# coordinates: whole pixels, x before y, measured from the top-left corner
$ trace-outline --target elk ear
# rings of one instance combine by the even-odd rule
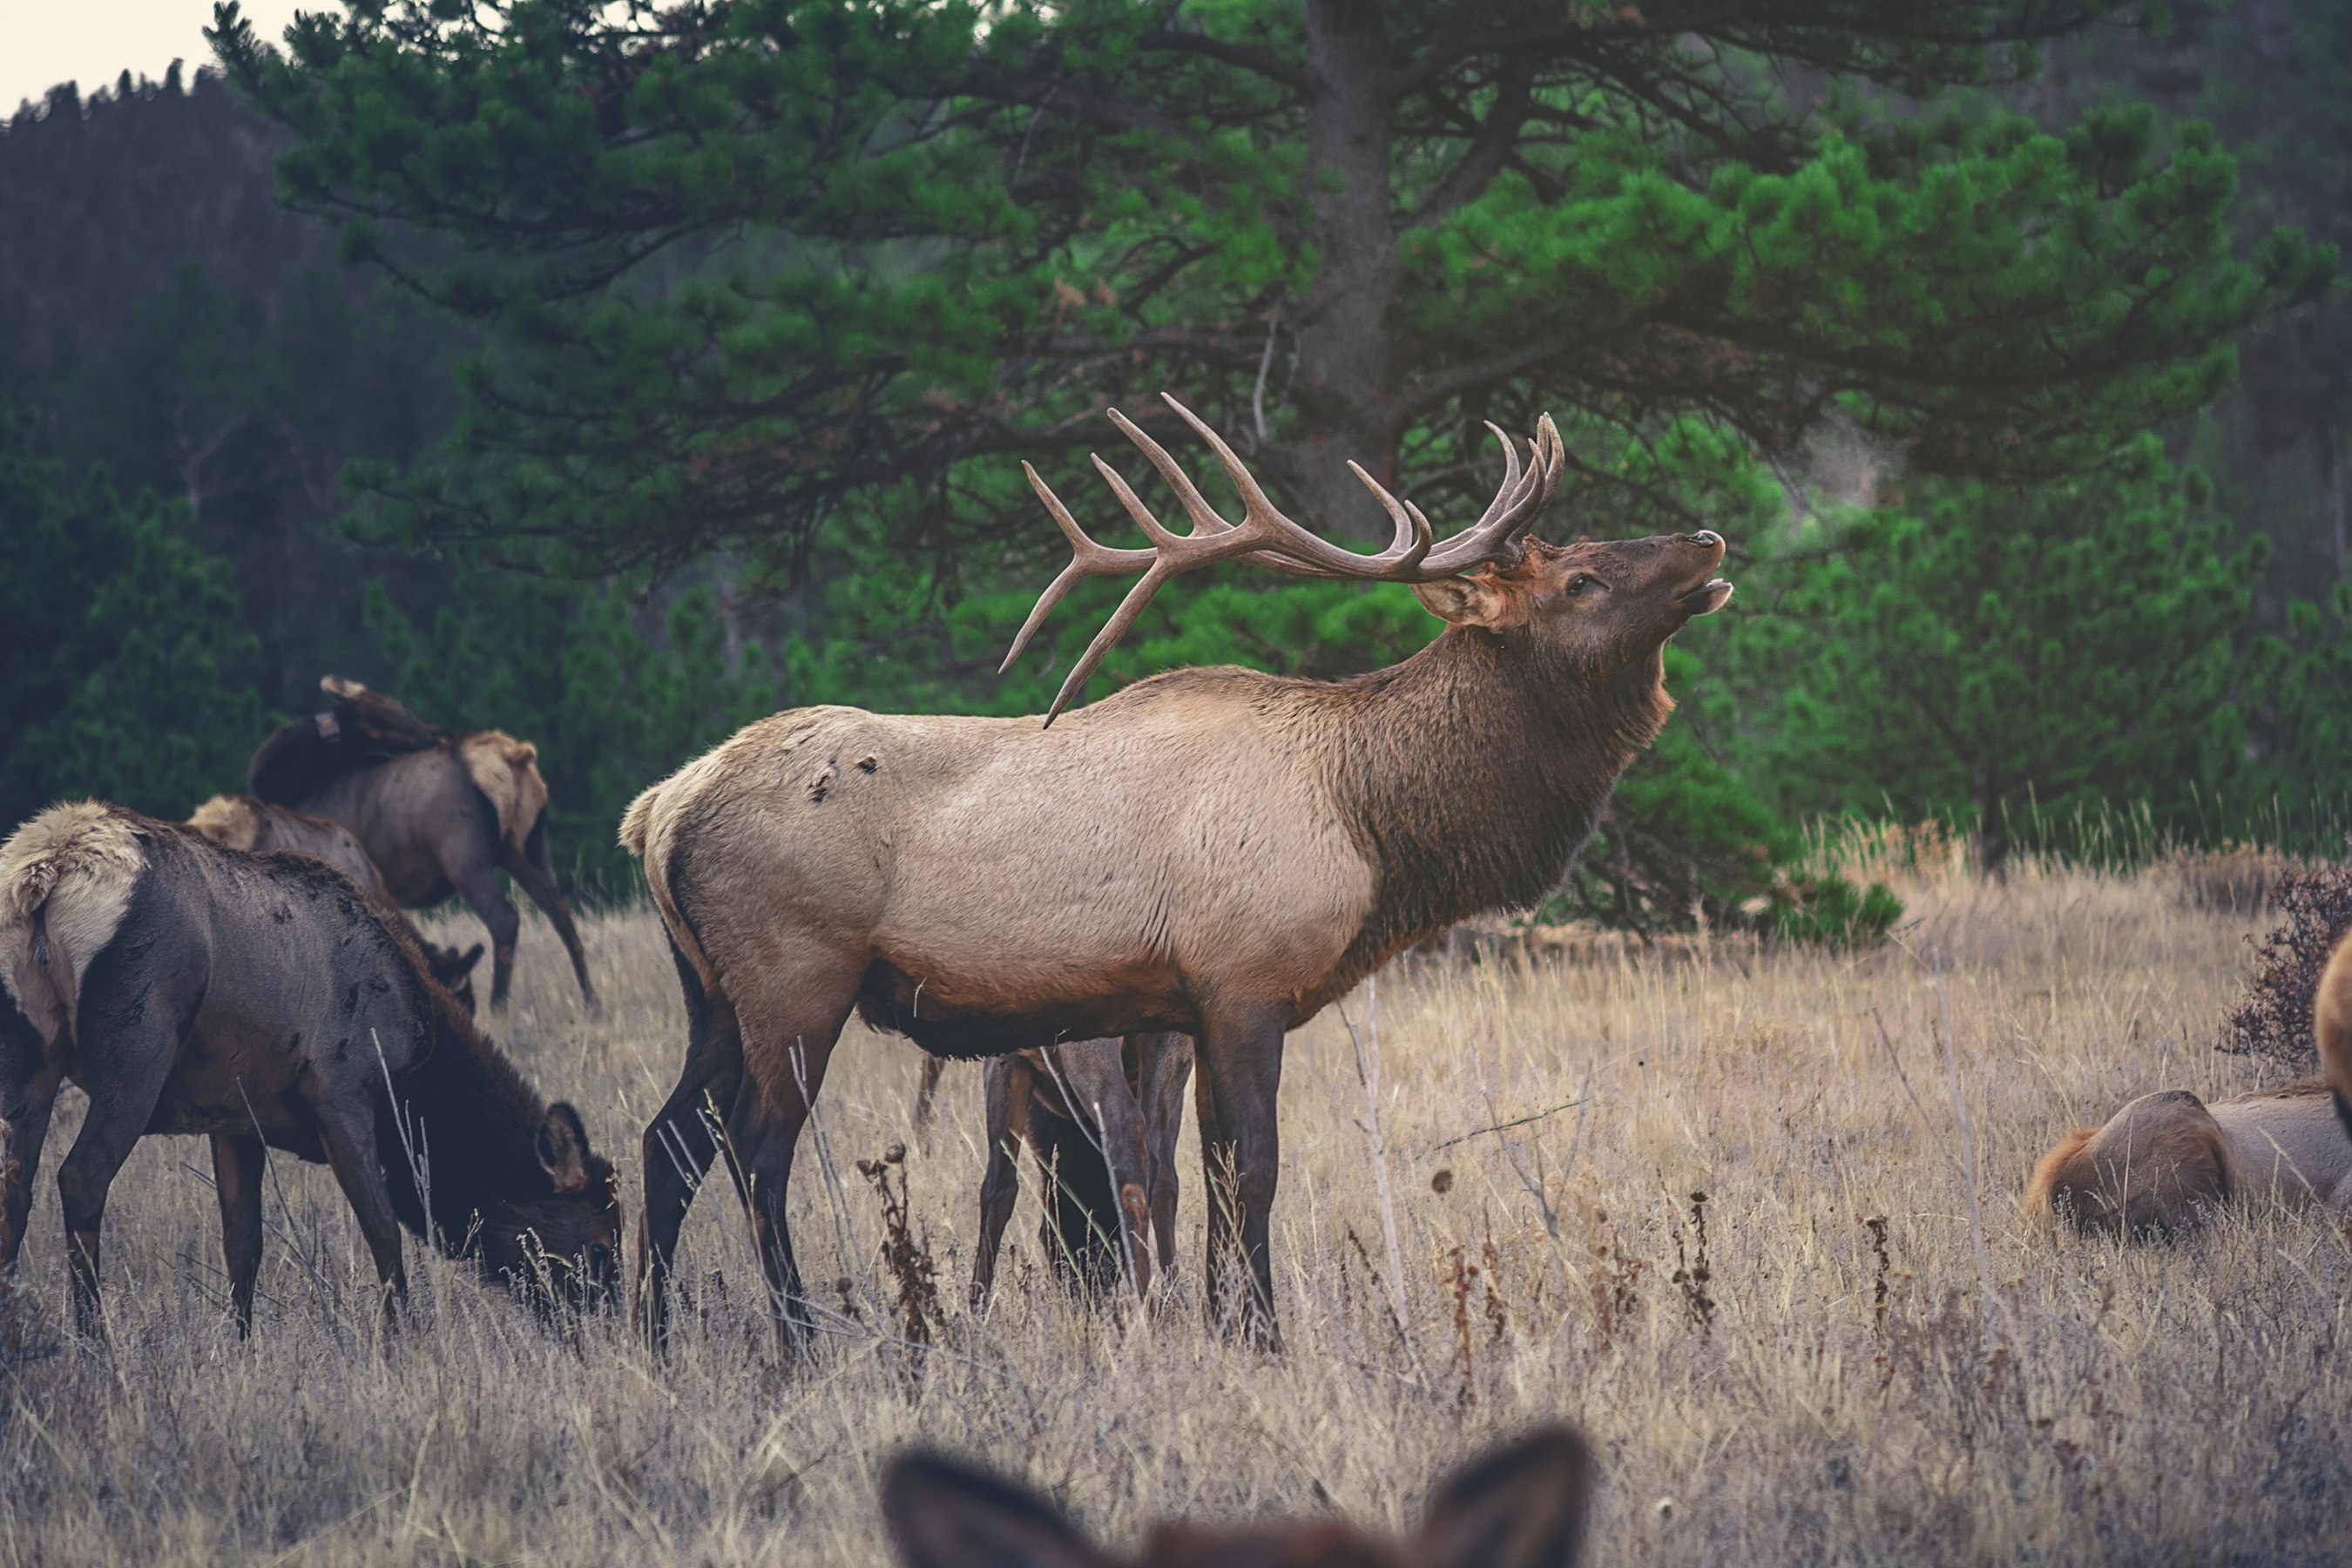
[[[898,1456],[887,1468],[880,1490],[884,1515],[902,1563],[908,1568],[1108,1568],[1108,1561],[1054,1505],[1026,1489],[934,1454],[918,1451]]]
[[[1549,1427],[1489,1453],[1447,1480],[1436,1495],[1411,1552],[1413,1568],[1568,1568],[1576,1561],[1583,1534],[1591,1483],[1590,1449],[1578,1435],[1564,1427]]]
[[[1444,578],[1412,584],[1412,591],[1427,610],[1452,625],[1473,626],[1494,631],[1525,623],[1526,616],[1525,596],[1512,592],[1490,574],[1473,577]]]
[[[588,1185],[588,1140],[581,1119],[574,1107],[560,1101],[550,1108],[535,1140],[535,1153],[559,1193],[577,1192]]]

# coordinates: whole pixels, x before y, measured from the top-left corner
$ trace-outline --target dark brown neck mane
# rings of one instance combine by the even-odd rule
[[[1609,671],[1587,670],[1543,655],[1526,639],[1454,627],[1399,665],[1330,686],[1313,707],[1327,777],[1351,835],[1377,869],[1375,907],[1328,983],[1336,995],[1399,950],[1457,921],[1487,910],[1534,907],[1556,888],[1592,831],[1619,773],[1660,730],[1674,705],[1663,687],[1662,650],[1654,650]]]
[[[404,1225],[420,1237],[426,1236],[425,1213],[410,1161],[422,1167],[430,1199],[433,1241],[452,1257],[465,1253],[478,1214],[494,1205],[540,1200],[552,1195],[552,1183],[537,1155],[535,1140],[546,1116],[546,1105],[515,1068],[448,997],[419,976],[419,986],[434,1038],[422,1061],[394,1081],[398,1099],[379,1116],[379,1152],[394,1209]]]

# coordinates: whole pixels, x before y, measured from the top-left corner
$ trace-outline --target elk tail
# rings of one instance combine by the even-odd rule
[[[640,861],[651,900],[669,936],[682,968],[690,967],[706,991],[717,991],[717,977],[676,894],[673,874],[681,814],[693,791],[682,785],[684,772],[652,785],[637,795],[623,815],[618,836],[620,844]]]
[[[21,826],[0,848],[0,978],[16,1006],[53,1048],[71,1037],[78,1014],[79,978],[114,937],[146,862],[140,833],[130,815],[99,802],[79,802],[52,806]]]
[[[2352,1137],[2352,933],[2348,933],[2336,947],[2317,986],[2315,1008],[2315,1036],[2322,1070],[2332,1092],[2336,1114],[2347,1135]]]
[[[458,743],[458,752],[474,784],[494,808],[501,843],[515,854],[521,854],[549,799],[547,785],[536,764],[537,747],[495,729],[467,734]]]

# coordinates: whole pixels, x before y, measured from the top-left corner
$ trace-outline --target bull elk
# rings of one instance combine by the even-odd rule
[[[1204,1279],[1213,1302],[1226,1293],[1231,1259],[1247,1268],[1241,1319],[1260,1342],[1276,1343],[1268,1230],[1279,1165],[1276,1109],[1285,1037],[1410,942],[1477,911],[1536,903],[1555,887],[1591,830],[1618,774],[1667,719],[1662,646],[1691,619],[1725,604],[1724,542],[1713,532],[1555,546],[1526,535],[1565,468],[1559,434],[1543,420],[1525,464],[1507,436],[1507,474],[1482,518],[1441,543],[1423,513],[1356,470],[1395,524],[1388,549],[1359,556],[1279,513],[1223,439],[1171,397],[1170,407],[1210,446],[1244,501],[1243,521],[1222,519],[1160,443],[1114,411],[1111,417],[1173,488],[1192,527],[1171,533],[1108,463],[1095,462],[1150,546],[1113,550],[1091,540],[1033,468],[1028,477],[1075,552],[1023,626],[1009,664],[1068,587],[1089,574],[1143,574],[1071,670],[1045,721],[804,708],[758,721],[636,797],[621,825],[674,947],[690,1021],[681,1077],[646,1132],[646,1208],[640,1253],[646,1328],[662,1332],[667,1264],[695,1188],[724,1142],[789,1333],[808,1321],[785,1216],[793,1150],[850,1011],[943,1056],[991,1056],[1064,1039],[1172,1030],[1195,1037],[1202,1148],[1214,1191]],[[1171,670],[1055,720],[1156,589],[1178,573],[1236,559],[1292,576],[1407,583],[1448,628],[1402,663],[1352,679],[1324,682],[1228,668]]]
[[[249,765],[251,792],[266,801],[340,824],[353,835],[402,908],[423,908],[456,894],[479,917],[493,939],[492,1009],[506,1005],[520,926],[518,912],[499,887],[498,873],[504,869],[546,915],[569,955],[583,1001],[593,1014],[599,1006],[573,918],[557,886],[545,816],[549,789],[536,764],[537,748],[499,731],[450,731],[425,723],[396,700],[331,675],[320,682],[333,706],[320,716],[283,726],[266,739]]]
[[[100,1229],[111,1183],[139,1138],[152,1133],[210,1136],[234,1311],[248,1327],[262,1244],[262,1184],[268,1148],[328,1163],[357,1218],[390,1303],[405,1289],[399,1228],[427,1236],[452,1256],[472,1256],[488,1279],[560,1288],[577,1305],[611,1297],[621,1217],[610,1163],[594,1154],[572,1107],[545,1104],[429,975],[413,942],[364,900],[349,879],[306,854],[231,852],[185,827],[90,802],[50,807],[0,845],[0,974],[14,1007],[0,1037],[0,1269],[16,1258],[55,1095],[69,1078],[89,1099],[80,1130],[58,1173],[76,1316],[87,1330],[99,1325]]]
[[[1587,1525],[1593,1466],[1585,1440],[1564,1427],[1552,1426],[1492,1450],[1436,1487],[1420,1530],[1402,1542],[1372,1535],[1329,1518],[1232,1528],[1178,1523],[1157,1525],[1136,1558],[1116,1559],[1091,1542],[1055,1504],[1024,1488],[942,1456],[915,1450],[894,1458],[884,1475],[880,1496],[887,1523],[905,1568],[1115,1568],[1123,1561],[1140,1568],[1570,1568],[1578,1558]]]

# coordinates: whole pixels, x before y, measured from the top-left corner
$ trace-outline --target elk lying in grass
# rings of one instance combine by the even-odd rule
[[[545,913],[567,950],[581,994],[593,1013],[598,1005],[573,917],[557,888],[544,812],[549,790],[536,765],[536,748],[499,731],[448,731],[425,724],[396,701],[349,681],[328,676],[320,684],[334,704],[329,712],[280,728],[255,752],[249,787],[260,799],[341,824],[356,837],[394,900],[404,908],[422,908],[454,895],[463,900],[491,933],[493,959],[492,1007],[504,1008],[510,983],[520,918],[499,887],[498,872],[503,868]]]
[[[240,1326],[248,1327],[262,1238],[261,1183],[268,1147],[329,1164],[355,1214],[390,1302],[405,1289],[399,1226],[429,1236],[451,1256],[474,1255],[486,1278],[561,1281],[577,1305],[611,1297],[621,1219],[610,1165],[592,1152],[577,1113],[567,1104],[546,1105],[427,974],[419,952],[339,874],[304,854],[236,854],[184,827],[94,803],[52,806],[0,846],[0,977],[25,1021],[0,1068],[5,1151],[0,1154],[0,1268],[16,1258],[55,1094],[69,1078],[89,1099],[82,1127],[58,1173],[77,1318],[89,1330],[98,1325],[100,1224],[110,1184],[139,1137],[151,1133],[210,1136],[234,1306]]]
[[[242,853],[293,852],[312,855],[350,879],[383,914],[416,942],[433,976],[469,1015],[476,1010],[470,974],[485,950],[479,942],[464,952],[430,942],[410,924],[359,841],[341,825],[324,818],[303,815],[248,795],[211,796],[188,818],[187,826],[214,842]]]
[[[1326,542],[1278,513],[1224,442],[1170,399],[1216,454],[1246,506],[1238,526],[1218,517],[1173,458],[1140,429],[1113,415],[1179,495],[1192,529],[1171,534],[1108,465],[1098,464],[1152,547],[1112,550],[1091,541],[1033,470],[1031,479],[1076,552],[1031,616],[1013,653],[1070,584],[1087,574],[1143,571],[1144,577],[1074,667],[1046,721],[806,709],[759,721],[637,797],[621,826],[675,948],[691,1026],[682,1074],[646,1133],[646,1324],[660,1332],[667,1263],[696,1185],[723,1141],[744,1175],[764,1269],[792,1323],[806,1324],[785,1215],[793,1152],[850,1011],[943,1056],[986,1056],[1073,1038],[1174,1029],[1196,1039],[1202,1142],[1210,1173],[1231,1172],[1235,1203],[1213,1205],[1205,1277],[1213,1302],[1236,1283],[1252,1337],[1276,1343],[1268,1226],[1279,1165],[1275,1110],[1285,1037],[1406,945],[1473,912],[1534,903],[1551,891],[1589,835],[1618,774],[1667,719],[1663,644],[1732,593],[1714,574],[1726,547],[1713,532],[1558,547],[1524,536],[1562,473],[1565,454],[1547,420],[1524,471],[1515,447],[1500,492],[1477,523],[1438,544],[1420,510],[1370,485],[1397,526],[1390,549],[1364,557]],[[1225,668],[1173,670],[1053,721],[1156,589],[1177,572],[1237,559],[1294,575],[1407,582],[1448,629],[1398,666],[1332,683]]]
[[[1047,1211],[1041,1224],[1041,1244],[1083,1288],[1100,1293],[1118,1283],[1122,1266],[1139,1292],[1150,1285],[1154,1237],[1160,1269],[1172,1269],[1179,1184],[1174,1162],[1185,1088],[1192,1071],[1192,1041],[1181,1034],[1156,1033],[1069,1043],[989,1058],[983,1073],[988,1160],[981,1189],[981,1223],[971,1285],[973,1306],[983,1303],[992,1286],[1001,1240],[1018,1196],[1017,1147],[1026,1145],[1038,1163]]]
[[[1570,1568],[1578,1557],[1586,1528],[1593,1466],[1587,1445],[1575,1433],[1556,1426],[1499,1447],[1445,1480],[1434,1490],[1420,1530],[1402,1542],[1369,1534],[1330,1518],[1233,1528],[1161,1523],[1133,1559],[1115,1558],[1092,1542],[1055,1504],[1025,1489],[941,1456],[918,1451],[893,1459],[880,1488],[886,1520],[905,1568],[1113,1568],[1123,1560],[1138,1568]]]
[[[2028,1189],[2029,1212],[2062,1218],[2083,1230],[2139,1237],[2174,1236],[2194,1226],[2206,1212],[2225,1203],[2299,1208],[2315,1204],[2338,1213],[2352,1213],[2352,1137],[2338,1121],[2327,1084],[2312,1080],[2208,1104],[2188,1091],[2165,1091],[2134,1099],[2100,1129],[2075,1128],[2038,1163]]]
[[[2352,1137],[2352,933],[2337,942],[2315,991],[2315,1036],[2322,1072],[2332,1091],[2334,1108],[2347,1137]]]

